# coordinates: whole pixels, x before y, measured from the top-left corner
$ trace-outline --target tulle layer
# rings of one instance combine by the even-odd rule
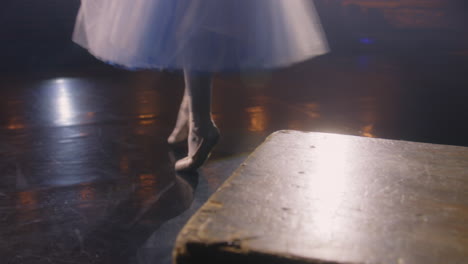
[[[98,0],[83,0],[77,19],[73,40],[101,60],[128,68],[189,69],[201,71],[224,71],[254,69],[267,69],[287,66],[326,53],[328,48],[317,13],[311,0]]]

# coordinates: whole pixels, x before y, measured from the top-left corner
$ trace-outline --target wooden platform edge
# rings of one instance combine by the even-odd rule
[[[224,189],[231,187],[231,182],[243,172],[245,167],[260,151],[263,145],[272,139],[275,135],[283,133],[299,132],[301,131],[281,130],[273,133],[266,138],[247,158],[221,186],[216,191],[208,200],[189,220],[177,237],[174,249],[172,255],[174,264],[221,263],[221,258],[223,264],[236,264],[240,263],[255,264],[262,263],[283,264],[357,264],[355,263],[348,263],[319,260],[319,259],[302,258],[294,255],[279,255],[274,252],[252,252],[242,246],[242,240],[233,236],[228,242],[213,240],[203,235],[203,226],[207,226],[210,222],[211,216],[224,206],[216,202],[218,193]],[[331,133],[318,133],[316,134],[331,135]]]
[[[317,252],[310,253],[309,248],[313,249],[320,248],[315,244],[311,243],[299,250],[288,249],[288,244],[275,243],[276,237],[271,235],[271,230],[263,219],[268,219],[267,215],[257,215],[256,223],[263,223],[253,229],[249,229],[251,217],[257,213],[247,212],[243,208],[250,208],[249,204],[260,205],[257,210],[262,211],[262,197],[253,195],[255,203],[250,199],[243,199],[239,194],[246,190],[252,194],[257,194],[259,189],[249,188],[256,185],[245,185],[246,182],[257,183],[249,179],[257,179],[256,175],[274,175],[283,179],[282,175],[289,173],[282,170],[282,163],[270,165],[260,174],[256,174],[256,167],[277,157],[288,158],[283,155],[284,147],[294,150],[299,146],[299,154],[312,148],[314,153],[321,151],[323,146],[317,140],[325,139],[334,142],[342,136],[351,141],[356,142],[354,147],[359,146],[362,141],[370,142],[373,150],[389,149],[388,153],[384,151],[384,155],[393,157],[392,151],[399,152],[407,148],[409,155],[420,154],[416,155],[418,164],[425,160],[427,156],[432,157],[432,152],[443,150],[442,154],[451,153],[452,160],[457,167],[466,168],[468,155],[466,147],[414,142],[402,140],[381,139],[367,138],[360,136],[341,135],[332,133],[306,132],[287,130],[282,130],[272,134],[258,147],[248,157],[194,215],[190,219],[179,234],[173,252],[173,263],[179,264],[216,263],[248,263],[327,264],[395,263],[399,263],[408,259],[420,259],[424,262],[407,262],[411,263],[428,263],[424,255],[413,255],[404,250],[393,251],[386,260],[377,257],[369,261],[367,256],[349,255],[345,257],[334,257],[340,254],[342,248],[336,246],[332,254]],[[410,200],[405,208],[411,209],[406,215],[410,221],[408,228],[414,227],[422,221],[427,222],[428,220],[413,217],[411,213],[415,205]],[[426,167],[421,167],[408,167],[407,172],[422,174],[424,179],[430,176]],[[451,213],[440,218],[429,210],[428,214],[434,217],[435,224],[444,219],[459,216],[459,214]],[[312,134],[312,141],[292,141],[288,138],[295,135],[299,139],[303,138],[302,132],[305,136]],[[396,159],[389,159],[395,167],[400,165],[404,156],[396,155]],[[306,171],[307,161],[302,165],[298,175],[307,175]],[[386,187],[386,180],[376,185],[379,190]],[[288,193],[296,193],[295,185],[291,185]],[[261,177],[259,182],[263,184],[272,182]],[[368,241],[372,243],[380,236],[371,236]],[[452,250],[446,252],[459,252],[456,243]],[[368,169],[368,163],[360,167],[360,170]],[[367,250],[371,244],[363,244],[363,250]],[[241,202],[236,206],[236,197],[240,197]],[[451,259],[456,260],[464,255],[456,255]],[[389,198],[378,191],[379,197]],[[407,180],[406,174],[402,174],[400,178]],[[437,174],[439,178],[445,176],[442,172]],[[422,225],[424,230],[428,233],[427,225]],[[401,204],[401,197],[394,201]],[[418,181],[408,182],[414,184],[419,185]],[[419,200],[423,199],[427,196],[422,195]],[[376,144],[384,146],[375,148]],[[466,263],[454,261],[450,263]],[[270,202],[265,206],[272,206]],[[383,251],[376,250],[377,254]],[[290,147],[289,142],[294,142]]]

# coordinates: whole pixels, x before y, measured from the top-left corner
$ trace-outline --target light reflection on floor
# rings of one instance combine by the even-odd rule
[[[129,73],[116,70],[92,77],[85,75],[52,77],[39,80],[10,79],[1,83],[0,112],[0,232],[0,255],[13,263],[59,261],[84,261],[90,263],[146,263],[156,260],[169,264],[171,246],[177,232],[188,218],[243,160],[268,134],[281,129],[328,132],[365,136],[468,146],[468,118],[467,91],[468,80],[465,76],[468,60],[454,59],[448,67],[445,60],[428,63],[369,54],[356,56],[326,56],[283,70],[265,73],[221,74],[216,76],[213,106],[214,116],[223,136],[210,161],[197,175],[176,175],[172,165],[180,153],[171,151],[165,141],[174,123],[183,86],[180,73],[151,72]],[[324,181],[324,189],[336,191],[336,198],[330,197],[328,209],[339,202],[340,187]],[[346,164],[346,151],[329,154],[343,159],[335,174],[340,178],[340,171]],[[329,212],[324,208],[324,225]]]

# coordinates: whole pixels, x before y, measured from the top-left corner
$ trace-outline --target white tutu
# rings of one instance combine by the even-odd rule
[[[101,60],[128,68],[188,69],[215,72],[220,71],[276,68],[290,65],[326,53],[328,48],[317,13],[311,0],[82,0],[81,8],[78,15],[73,40]]]

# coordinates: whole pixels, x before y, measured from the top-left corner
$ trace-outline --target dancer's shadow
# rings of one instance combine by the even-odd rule
[[[190,173],[178,174],[171,168],[161,177],[153,177],[156,181],[160,178],[164,178],[160,184],[156,183],[158,188],[151,188],[145,189],[145,185],[140,185],[133,189],[127,199],[120,202],[95,228],[87,233],[75,250],[76,258],[84,263],[136,263],[136,255],[138,250],[153,233],[160,228],[162,224],[170,219],[175,217],[187,210],[190,206],[194,198],[194,192],[198,184],[198,173],[194,172]],[[175,153],[170,154],[170,160],[174,160],[184,154],[180,151]],[[167,173],[172,173],[169,181]],[[174,162],[170,162],[173,167]]]

